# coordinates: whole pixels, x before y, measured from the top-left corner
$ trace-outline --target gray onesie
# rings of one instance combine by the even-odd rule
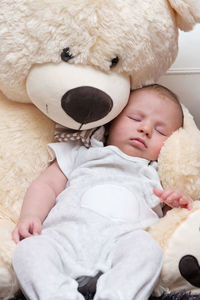
[[[162,214],[159,204],[159,200],[153,193],[153,187],[161,188],[155,165],[145,159],[129,156],[123,153],[115,146],[108,146],[104,147],[102,143],[93,138],[91,142],[92,147],[88,149],[76,142],[56,143],[49,145],[55,154],[56,158],[61,169],[68,179],[66,189],[57,197],[56,204],[44,222],[41,235],[28,238],[20,242],[17,246],[13,262],[15,270],[23,291],[27,298],[33,300],[80,300],[85,298],[77,291],[78,282],[84,282],[84,279],[102,272],[97,284],[95,300],[147,300],[151,293],[161,270],[162,258],[160,247],[144,229],[158,220]]]

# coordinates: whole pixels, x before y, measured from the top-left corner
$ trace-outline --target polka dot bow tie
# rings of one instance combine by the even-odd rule
[[[100,132],[100,134],[95,134],[97,139],[102,141],[103,137],[102,134],[102,130],[98,130],[104,127],[103,126],[99,128],[94,128],[86,130],[77,130],[69,129],[59,124],[56,124],[54,137],[55,139],[55,141],[61,142],[72,141],[76,141],[80,140],[83,144],[85,147],[89,148],[91,145],[91,137],[96,133]]]

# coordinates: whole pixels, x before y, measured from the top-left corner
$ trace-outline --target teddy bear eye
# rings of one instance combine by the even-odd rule
[[[116,66],[119,61],[119,57],[117,56],[115,57],[111,60],[111,63],[110,68],[114,67],[115,66]]]
[[[68,62],[71,58],[72,60],[73,56],[71,52],[70,53],[70,48],[68,47],[63,49],[61,55],[61,59],[66,62]]]

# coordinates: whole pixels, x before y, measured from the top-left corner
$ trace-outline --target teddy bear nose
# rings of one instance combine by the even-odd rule
[[[63,95],[61,101],[61,105],[63,110],[74,120],[79,123],[84,124],[90,123],[101,119],[107,115],[111,110],[113,106],[113,102],[110,96],[104,92],[96,88],[87,86],[81,86],[83,87],[78,87],[70,90]]]
[[[192,255],[186,255],[182,257],[179,263],[179,270],[182,276],[192,285],[196,287],[200,287],[200,268],[197,258]]]

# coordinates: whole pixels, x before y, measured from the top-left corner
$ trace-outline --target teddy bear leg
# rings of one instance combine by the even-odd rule
[[[6,218],[1,215],[0,216],[0,299],[7,299],[13,297],[18,290],[19,288],[18,282],[13,269],[12,266],[12,258],[15,247],[15,243],[12,241],[11,237],[11,233],[15,225],[13,222]]]

